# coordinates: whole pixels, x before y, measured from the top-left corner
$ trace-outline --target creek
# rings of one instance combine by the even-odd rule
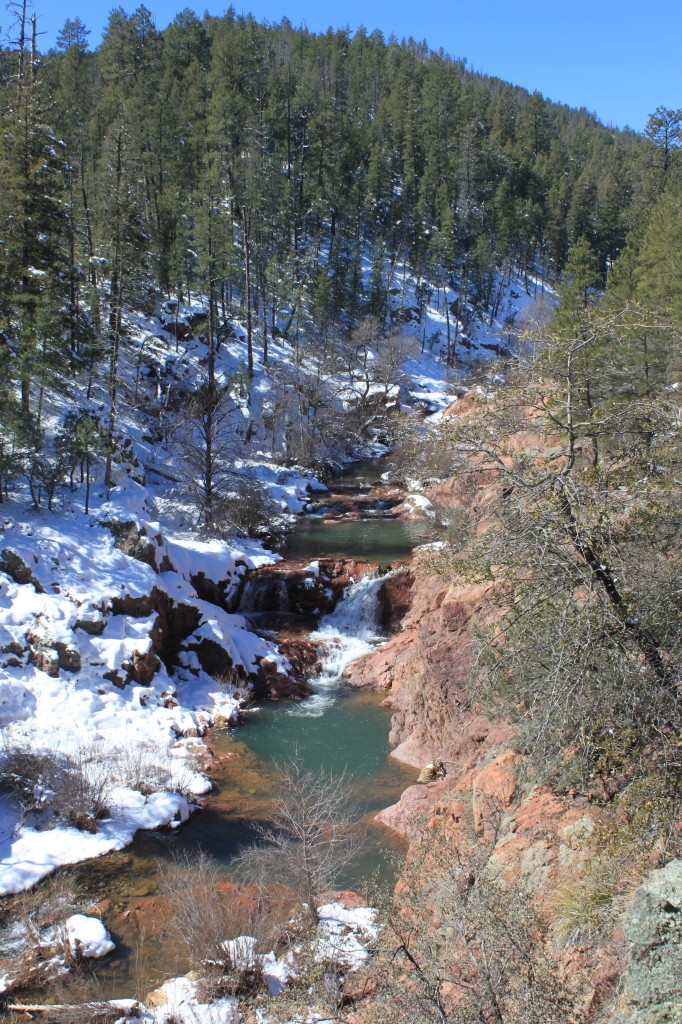
[[[391,759],[388,740],[391,712],[381,706],[381,695],[356,691],[344,683],[341,675],[348,662],[381,644],[378,595],[381,578],[366,577],[350,585],[332,613],[324,617],[310,637],[323,650],[322,671],[311,681],[315,693],[305,700],[265,703],[248,713],[237,729],[215,730],[207,737],[217,766],[211,773],[215,786],[202,808],[179,831],[139,832],[132,845],[123,851],[73,869],[83,892],[91,895],[116,941],[117,951],[95,970],[106,997],[142,996],[166,977],[186,970],[161,923],[167,908],[158,893],[159,866],[181,852],[204,851],[223,866],[226,879],[238,850],[254,838],[254,823],[267,819],[279,778],[278,766],[295,754],[306,769],[348,773],[354,795],[368,823],[377,811],[396,801],[404,789],[415,781],[415,771]],[[298,524],[282,552],[285,559],[332,557],[386,563],[408,559],[414,547],[432,537],[430,525],[391,519],[391,509],[403,497],[398,490],[376,487],[382,466],[375,461],[357,466],[334,481],[334,493],[326,496]],[[362,890],[370,876],[390,882],[396,877],[402,842],[392,831],[370,823],[367,843],[339,881],[339,887]]]

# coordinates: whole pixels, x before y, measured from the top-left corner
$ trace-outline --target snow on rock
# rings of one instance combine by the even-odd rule
[[[280,560],[281,556],[266,551],[258,541],[247,538],[230,538],[229,542],[218,538],[202,539],[190,534],[164,534],[165,552],[176,571],[188,580],[193,576],[203,575],[207,579],[217,583],[230,578],[233,574],[241,575],[245,568],[256,568]]]
[[[419,513],[429,518],[435,518],[436,514],[431,502],[425,495],[418,493],[409,493],[403,500],[400,506],[394,509],[394,513],[403,511],[415,518],[414,513]]]
[[[253,936],[243,935],[227,940],[222,943],[222,947],[225,951],[233,968],[242,971],[248,970],[254,967],[257,957],[255,950],[256,946],[256,940]]]
[[[294,955],[290,953],[286,956],[278,959],[275,953],[271,952],[261,955],[261,963],[264,980],[267,986],[269,995],[275,997],[284,991],[290,978],[296,975]]]
[[[88,958],[102,958],[114,950],[115,944],[111,939],[108,931],[101,921],[97,918],[76,913],[67,919],[64,926],[66,936],[66,940],[73,955]]]

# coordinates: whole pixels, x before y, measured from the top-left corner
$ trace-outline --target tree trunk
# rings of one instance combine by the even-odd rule
[[[247,349],[248,371],[249,377],[253,378],[254,372],[251,300],[251,277],[250,254],[250,218],[244,208],[242,215],[245,259],[245,293],[247,324]]]

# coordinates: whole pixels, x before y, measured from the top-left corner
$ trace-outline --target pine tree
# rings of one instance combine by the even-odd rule
[[[68,234],[64,198],[66,167],[62,144],[47,121],[49,98],[43,91],[36,45],[36,16],[31,19],[32,41],[28,49],[28,23],[25,2],[18,15],[17,48],[13,54],[13,75],[4,92],[0,121],[0,173],[4,182],[0,202],[0,223],[3,242],[0,252],[0,316],[5,342],[9,349],[12,378],[20,385],[22,415],[26,420],[34,410],[34,384],[57,383],[64,367],[62,308],[68,271],[66,240]]]

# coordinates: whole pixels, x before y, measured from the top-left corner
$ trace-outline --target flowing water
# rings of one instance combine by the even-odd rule
[[[396,488],[386,488],[381,479],[381,471],[387,464],[384,459],[375,459],[356,463],[333,480],[331,496],[322,498],[311,513],[304,518],[286,540],[282,553],[287,559],[316,558],[352,558],[384,564],[409,559],[415,547],[434,539],[434,528],[430,522],[403,520],[391,517],[391,507],[399,502],[405,495]]]
[[[304,701],[268,703],[248,713],[243,724],[236,729],[212,733],[208,740],[220,766],[213,776],[216,786],[199,812],[179,831],[140,832],[127,850],[74,869],[75,877],[95,900],[118,945],[116,953],[96,970],[105,995],[141,996],[165,977],[185,970],[162,922],[168,909],[158,895],[159,867],[181,851],[205,851],[222,865],[227,879],[238,850],[254,838],[254,823],[267,819],[278,784],[280,766],[295,754],[305,769],[347,773],[366,819],[395,801],[415,779],[415,771],[389,758],[388,736],[391,712],[381,706],[381,695],[353,691],[341,678],[345,666],[381,643],[378,596],[381,577],[366,577],[350,586],[332,613],[324,617],[311,637],[323,650],[323,669],[313,682],[314,694]],[[410,539],[404,525],[381,517],[371,535],[361,532],[357,520],[347,534],[338,534],[338,524],[326,528],[343,542],[341,556],[378,561],[405,557],[424,536]],[[402,842],[392,831],[373,825],[364,848],[339,881],[340,886],[361,889],[372,874],[389,882],[395,879]],[[369,490],[368,473],[356,471],[341,482],[345,492],[334,508],[343,515],[343,499],[352,501]],[[310,516],[295,531],[307,539],[291,541],[286,553],[298,547],[299,556],[310,540]],[[324,558],[330,550],[317,548],[305,553]],[[372,515],[376,504],[367,505]],[[376,476],[376,463],[370,469]]]

